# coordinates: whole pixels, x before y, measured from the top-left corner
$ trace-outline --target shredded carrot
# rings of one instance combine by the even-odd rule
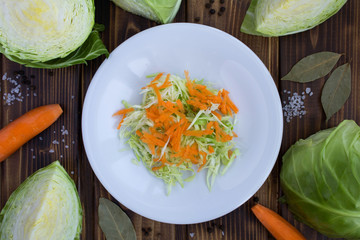
[[[142,141],[145,142],[150,143],[161,147],[165,146],[166,142],[165,142],[146,132],[144,134],[143,132]]]
[[[184,107],[182,103],[178,98],[176,102],[180,112],[184,112]]]
[[[220,120],[222,119],[222,117],[218,112],[214,111],[210,112],[213,114]]]
[[[230,159],[233,153],[232,149],[231,151],[230,149],[228,152],[228,156]]]
[[[208,151],[210,154],[214,152],[214,148],[212,146],[208,146]]]
[[[118,111],[111,116],[115,116],[129,113],[130,112],[134,111],[134,108],[130,108],[126,109],[123,109]]]
[[[167,74],[166,78],[164,82],[160,87],[159,85],[159,89],[164,89],[173,85],[169,82],[170,76],[170,74]]]
[[[160,73],[156,76],[155,77],[150,83],[151,84],[155,83],[157,81],[162,77],[163,73]]]
[[[158,100],[158,104],[161,105],[162,105],[163,101],[161,97],[161,95],[159,89],[156,85],[152,85],[152,87],[156,95]]]
[[[118,131],[121,127],[122,123],[123,123],[126,116],[125,114],[124,114],[121,119],[121,120],[118,125],[117,127]]]
[[[164,167],[166,166],[162,164],[163,165],[161,165],[157,167],[153,167],[152,170],[153,171],[157,171],[163,168]]]
[[[213,133],[213,130],[188,130],[184,132],[184,135],[188,136],[192,136],[199,137],[206,135],[209,135]]]
[[[232,140],[232,136],[229,135],[224,132],[220,127],[218,122],[214,122],[214,125],[216,133],[216,139],[217,141],[226,142]]]
[[[200,153],[202,157],[202,161],[203,161],[199,168],[198,168],[197,172],[200,172],[203,167],[204,167],[207,162],[206,157],[207,159],[207,154],[205,152],[201,151]]]
[[[199,101],[199,100],[192,98],[188,100],[187,101],[188,104],[193,106],[202,110],[206,110],[207,108],[207,106]]]

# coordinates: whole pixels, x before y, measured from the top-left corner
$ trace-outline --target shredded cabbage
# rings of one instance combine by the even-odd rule
[[[143,102],[139,105],[131,105],[125,101],[122,102],[126,109],[133,108],[134,110],[128,113],[121,124],[119,137],[128,139],[127,142],[135,154],[138,161],[142,161],[146,168],[155,176],[163,180],[167,186],[167,194],[170,194],[172,186],[178,183],[183,187],[185,181],[189,181],[193,180],[196,174],[196,170],[203,169],[207,169],[207,175],[206,180],[209,191],[214,184],[215,179],[218,174],[224,174],[231,165],[240,152],[232,141],[223,142],[218,140],[216,136],[215,131],[211,134],[202,136],[190,136],[182,135],[180,144],[182,149],[188,146],[197,146],[199,152],[206,152],[206,160],[199,156],[203,160],[196,164],[191,161],[183,161],[178,157],[174,157],[175,153],[169,146],[170,137],[168,138],[164,147],[160,148],[156,148],[158,154],[153,154],[148,144],[142,141],[138,133],[150,132],[150,128],[153,128],[155,124],[153,120],[149,119],[147,115],[147,109],[158,103],[158,97],[152,87],[146,87],[139,93],[143,95]],[[222,115],[221,121],[213,112],[219,109],[219,104],[211,103],[208,109],[202,110],[194,107],[187,103],[191,96],[186,85],[187,80],[175,75],[170,75],[168,80],[172,85],[160,90],[161,99],[165,102],[168,101],[175,104],[177,100],[181,101],[189,125],[186,130],[205,130],[209,122],[217,122],[223,131],[232,138],[234,135],[233,131],[235,123],[235,117],[228,115]],[[160,164],[156,159],[160,159],[164,156],[168,162],[161,168],[156,170],[152,169]],[[164,84],[166,77],[163,76],[156,82],[158,87]],[[180,117],[175,114],[171,114],[176,123],[180,121]],[[213,94],[217,95],[219,91],[208,88]],[[203,85],[202,81],[194,80],[194,83]],[[152,78],[157,76],[157,74],[147,76]],[[208,150],[210,145],[213,149],[213,152]],[[200,165],[206,161],[206,164]]]

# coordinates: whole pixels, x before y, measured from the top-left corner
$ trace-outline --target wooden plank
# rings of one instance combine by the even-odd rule
[[[258,57],[262,60],[269,70],[274,80],[276,85],[278,85],[279,38],[266,38],[248,35],[240,32],[240,27],[251,0],[241,1],[226,1],[222,5],[219,0],[212,4],[210,8],[206,8],[209,1],[205,0],[198,0],[196,1],[188,1],[188,16],[187,21],[208,25],[217,28],[226,32],[237,38],[244,43],[257,54]],[[197,237],[196,239],[235,239],[268,239],[272,237],[269,234],[258,222],[255,218],[250,209],[254,204],[253,198],[227,215],[209,222],[193,225],[189,225],[187,230],[189,239],[190,234]],[[255,195],[257,201],[266,206],[271,208],[276,211],[278,209],[279,185],[278,177],[279,167],[277,163],[270,175],[264,184]],[[226,8],[220,17],[218,14],[221,7]],[[211,8],[215,10],[215,14],[210,13]]]
[[[306,113],[301,119],[297,117],[285,122],[284,129],[284,136],[280,155],[284,154],[287,149],[300,138],[305,138],[319,130],[335,126],[344,119],[354,119],[358,124],[360,120],[359,111],[359,101],[358,94],[360,87],[358,82],[360,61],[359,28],[360,1],[348,1],[344,7],[334,16],[322,24],[309,31],[280,38],[280,70],[281,76],[285,75],[297,61],[306,56],[313,53],[323,51],[331,51],[344,54],[335,67],[339,66],[349,61],[352,69],[352,92],[350,98],[341,110],[327,122],[320,101],[322,86],[329,75],[325,77],[310,83],[301,84],[285,81],[281,81],[280,86],[282,99],[287,103],[287,97],[294,93],[302,94],[308,87],[313,93],[312,97],[305,93],[304,102]],[[292,214],[288,212],[286,205],[281,204],[280,213],[298,228],[303,233],[307,239],[328,239],[320,234],[303,224],[301,224],[294,219]]]
[[[146,239],[175,239],[175,225],[165,224],[150,220],[136,214],[116,201],[103,187],[94,174],[86,157],[83,148],[80,162],[82,175],[80,177],[81,200],[84,204],[84,209],[85,215],[84,226],[82,234],[82,239],[91,239],[94,235],[94,239],[105,239],[104,235],[99,227],[98,222],[97,209],[99,197],[104,197],[112,200],[121,206],[133,222],[137,235],[137,240]],[[96,21],[105,25],[105,30],[102,34],[102,38],[105,44],[108,48],[110,52],[127,39],[139,32],[153,26],[157,25],[155,22],[147,20],[145,18],[126,12],[108,0],[105,4],[103,0],[95,1],[96,11]],[[102,58],[92,61],[87,67],[83,66],[81,75],[82,79],[81,95],[83,100],[89,85],[93,76],[103,60]],[[185,3],[181,7],[176,19],[181,21],[185,13],[184,9]],[[89,186],[88,182],[94,183]]]
[[[6,160],[0,165],[1,179],[1,206],[2,208],[12,192],[30,175],[37,170],[58,159],[76,183],[79,170],[77,161],[78,153],[79,110],[79,106],[77,102],[77,94],[79,90],[78,71],[78,67],[72,67],[65,69],[52,70],[34,69],[21,66],[6,59],[2,55],[1,80],[1,119],[2,127],[31,109],[39,106],[48,104],[59,103],[64,110],[63,115],[49,128],[27,143],[14,154]]]

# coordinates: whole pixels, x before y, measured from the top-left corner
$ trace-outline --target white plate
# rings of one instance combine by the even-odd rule
[[[216,29],[203,25],[184,23],[175,23],[156,27],[140,32],[123,43],[112,52],[109,58],[104,61],[96,73],[88,89],[84,105],[82,119],[82,132],[86,152],[91,165],[97,177],[112,196],[128,208],[137,213],[148,218],[162,222],[178,224],[188,224],[202,222],[217,218],[230,212],[244,203],[257,191],[267,178],[277,158],[281,142],[283,124],[281,104],[277,89],[267,69],[254,53],[240,41],[228,34]],[[189,70],[191,78],[205,79],[220,88],[224,88],[230,91],[230,96],[239,109],[236,131],[239,137],[237,138],[242,154],[225,174],[217,177],[212,192],[207,189],[204,170],[193,181],[185,184],[184,189],[179,186],[173,187],[171,194],[167,197],[164,183],[150,174],[141,163],[138,167],[130,160],[135,157],[131,151],[120,151],[126,146],[120,142],[116,128],[119,119],[112,117],[113,113],[123,108],[121,101],[125,99],[132,104],[141,103],[140,89],[150,81],[145,76],[159,71],[183,76],[183,70]]]

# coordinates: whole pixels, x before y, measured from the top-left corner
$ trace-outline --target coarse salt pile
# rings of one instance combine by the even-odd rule
[[[32,84],[24,74],[24,71],[17,71],[19,72],[14,72],[14,77],[10,77],[7,73],[3,74],[2,79],[2,81],[6,81],[9,88],[10,92],[4,92],[2,96],[4,103],[5,104],[9,106],[14,104],[16,102],[23,102],[25,96],[27,97],[31,96],[29,91],[35,90],[35,86],[31,86],[26,88],[26,91],[23,95],[24,89],[23,90],[22,87],[21,83],[23,83],[26,85]],[[34,92],[32,95],[35,97],[38,95]],[[1,90],[5,91],[6,90],[0,88],[0,92]],[[36,76],[32,76],[32,78],[34,77]]]
[[[4,103],[10,106],[10,105],[14,104],[15,101],[22,102],[24,98],[22,95],[21,90],[20,92],[21,84],[17,81],[7,76],[7,73],[6,73],[2,76],[2,80],[5,81],[7,81],[13,85],[13,86],[10,90],[10,92],[6,93],[3,94],[3,100],[6,102]]]
[[[306,88],[305,92],[302,92],[301,95],[296,92],[293,93],[287,90],[282,91],[285,99],[287,97],[284,95],[288,95],[286,100],[283,101],[283,111],[286,122],[290,122],[294,117],[297,117],[302,118],[306,113],[304,102],[306,95],[310,96],[314,95],[310,88]]]

